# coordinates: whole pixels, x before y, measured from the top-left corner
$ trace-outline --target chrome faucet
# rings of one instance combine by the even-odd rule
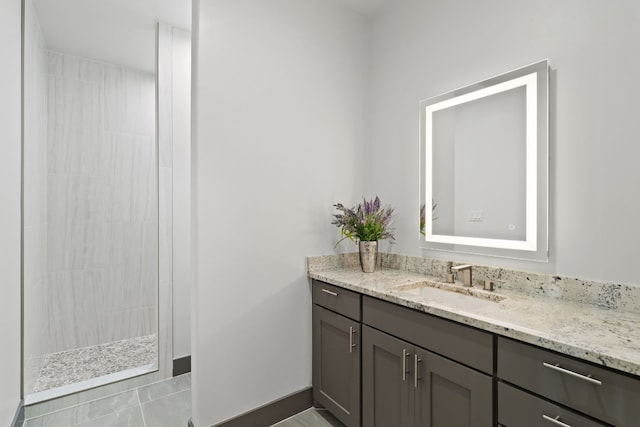
[[[450,269],[454,272],[462,271],[463,273],[463,282],[464,286],[471,286],[472,284],[472,265],[460,265],[458,266],[453,267]]]

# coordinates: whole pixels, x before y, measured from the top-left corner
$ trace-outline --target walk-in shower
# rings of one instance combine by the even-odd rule
[[[158,370],[162,343],[170,339],[170,329],[159,322],[159,312],[172,310],[165,294],[171,293],[171,277],[162,277],[161,259],[170,264],[170,238],[160,236],[170,234],[171,218],[161,206],[171,202],[171,184],[159,180],[158,117],[156,74],[156,33],[153,27],[141,46],[125,45],[127,40],[122,40],[122,50],[130,53],[142,49],[130,62],[116,52],[108,58],[100,56],[105,47],[92,48],[86,41],[105,39],[103,28],[88,28],[82,14],[99,13],[86,2],[24,0],[23,176],[23,394],[28,404]],[[110,37],[121,38],[118,28],[112,28]],[[158,284],[163,281],[168,290],[161,291]],[[74,13],[69,13],[68,4],[74,4]],[[75,30],[73,25],[86,25]]]

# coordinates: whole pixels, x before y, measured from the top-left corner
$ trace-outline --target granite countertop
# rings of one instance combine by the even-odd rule
[[[635,375],[640,375],[640,313],[607,308],[563,299],[546,297],[508,290],[506,286],[493,292],[485,291],[480,287],[465,288],[460,282],[453,285],[443,283],[440,278],[405,270],[379,267],[375,273],[363,273],[358,266],[330,266],[309,262],[308,277],[322,281],[347,289],[461,323],[503,336],[515,339]],[[476,304],[471,300],[465,305],[465,296],[452,303],[446,298],[441,300],[437,297],[426,296],[418,291],[411,291],[417,284],[428,280],[431,286],[443,288],[453,286],[455,291],[474,295],[486,303]]]

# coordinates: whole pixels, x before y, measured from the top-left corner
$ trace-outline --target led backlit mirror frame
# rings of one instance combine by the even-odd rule
[[[420,204],[426,206],[426,219],[420,239],[421,248],[543,261],[548,261],[548,90],[548,60],[543,60],[516,70],[421,101],[420,108]],[[477,237],[468,235],[440,234],[435,230],[430,209],[433,203],[438,203],[433,196],[436,184],[434,174],[434,149],[440,141],[435,137],[438,133],[435,127],[434,115],[447,109],[453,109],[494,96],[499,96],[511,90],[521,88],[524,92],[523,141],[518,140],[513,142],[525,144],[524,151],[526,155],[524,175],[525,207],[520,206],[525,216],[524,239],[507,239],[496,236]],[[456,171],[455,179],[472,180],[475,174],[486,173],[481,163],[471,170]],[[480,138],[465,141],[466,145],[480,142]],[[433,217],[438,217],[437,207]],[[451,211],[450,215],[459,214]]]

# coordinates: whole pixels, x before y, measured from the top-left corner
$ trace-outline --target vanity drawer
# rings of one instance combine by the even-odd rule
[[[488,374],[493,375],[493,335],[458,323],[370,297],[363,296],[363,323],[364,323],[416,345]]]
[[[312,297],[313,303],[355,320],[361,320],[361,294],[351,291],[319,281],[313,279],[312,286]]]
[[[640,425],[640,379],[540,348],[501,337],[498,337],[497,375],[501,379],[603,421],[620,427]]]
[[[498,383],[498,420],[499,424],[505,427],[559,427],[563,426],[576,427],[605,427],[605,425],[592,420],[580,414],[566,409],[530,394],[503,383]]]

